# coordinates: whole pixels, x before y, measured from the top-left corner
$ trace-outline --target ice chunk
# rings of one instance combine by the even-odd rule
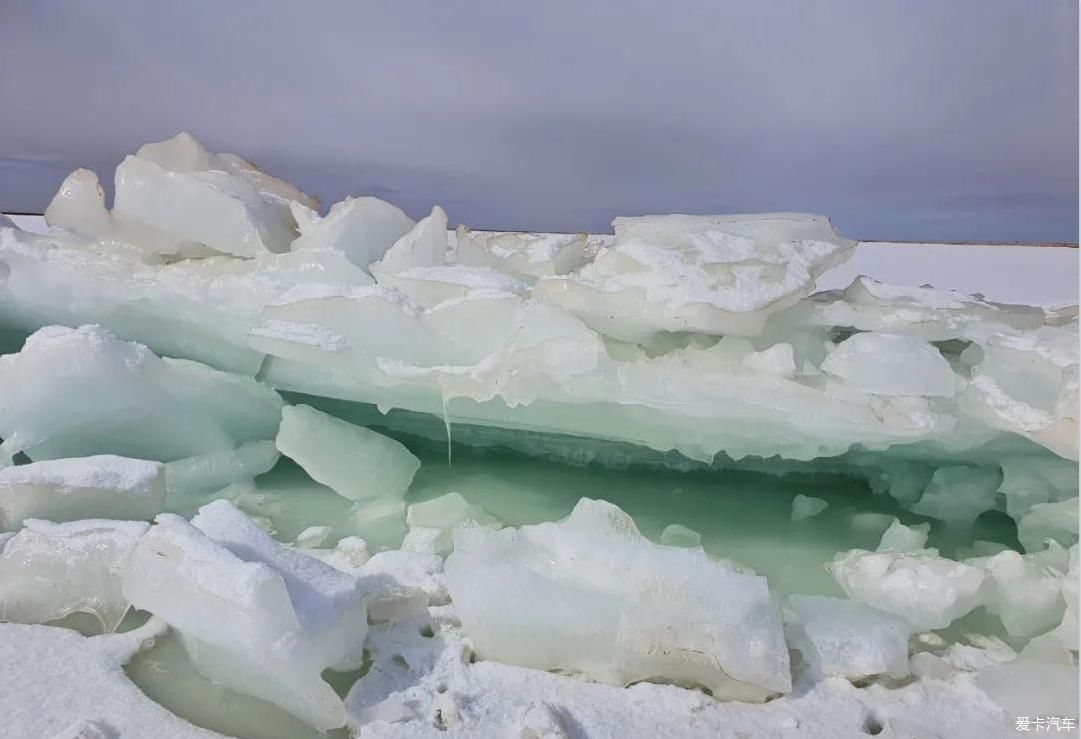
[[[25,522],[25,527],[0,546],[0,619],[26,623],[40,623],[56,620],[75,612],[89,613],[97,617],[106,633],[115,630],[130,606],[121,590],[120,571],[130,553],[150,525],[144,522],[95,520],[91,519],[59,524],[32,519]]]
[[[990,581],[993,586],[988,602],[988,610],[999,616],[1008,634],[1012,636],[1032,636],[1045,632],[1061,622],[1065,606],[1060,590],[1064,572],[1048,567],[1039,555],[1022,555],[1014,551],[1005,551],[993,556],[966,560],[966,564],[982,567],[990,573]]]
[[[1010,431],[1028,438],[1065,458],[1077,461],[1078,455],[1078,344],[1077,329],[1075,325],[1069,328],[1046,326],[1024,333],[1004,331],[992,334],[982,342],[982,360],[972,369],[972,377],[962,398],[962,409],[992,427]]]
[[[20,353],[0,356],[0,435],[5,439],[2,449],[9,458],[20,450],[35,460],[106,454],[165,461],[231,449],[247,441],[274,438],[280,418],[281,399],[274,391],[253,379],[225,373],[188,360],[160,359],[139,343],[120,341],[99,326],[84,326],[78,329],[51,326],[30,335]]]
[[[415,224],[402,210],[382,200],[372,197],[348,198],[333,205],[326,216],[320,217],[316,212],[300,203],[292,203],[292,210],[301,234],[290,246],[295,251],[316,249],[334,251],[342,254],[353,264],[366,270],[369,264],[380,259],[393,244],[411,230]]]
[[[248,257],[267,251],[285,252],[296,235],[295,224],[288,205],[291,200],[300,199],[313,203],[291,186],[259,171],[250,164],[235,156],[215,156],[207,151],[188,134],[181,134],[172,140],[143,146],[136,155],[126,157],[116,170],[115,180],[116,190],[113,218],[146,226],[168,237],[177,244],[200,244],[222,253]]]
[[[401,548],[419,552],[447,555],[453,547],[452,531],[457,525],[467,524],[498,528],[502,525],[500,521],[482,507],[469,502],[457,492],[452,492],[443,496],[408,506],[406,516],[409,531]]]
[[[946,466],[936,469],[931,480],[918,502],[910,507],[913,512],[948,522],[965,523],[973,521],[981,514],[994,506],[995,497],[1003,478],[999,467]]]
[[[1026,552],[1039,552],[1045,548],[1045,540],[1051,539],[1066,548],[1078,542],[1079,522],[1079,509],[1077,498],[1053,503],[1043,503],[1032,506],[1018,523],[1018,537]]]
[[[447,215],[441,207],[435,205],[430,215],[417,222],[409,232],[400,237],[384,254],[372,271],[377,277],[380,273],[395,274],[416,267],[433,267],[445,264],[448,246]]]
[[[346,720],[342,702],[320,675],[326,669],[354,669],[360,666],[368,621],[363,596],[355,579],[314,558],[279,545],[229,502],[220,500],[203,507],[190,524],[182,518],[165,513],[134,550],[122,577],[123,591],[133,604],[159,616],[179,631],[188,654],[202,674],[240,692],[269,700],[321,731],[342,726]]]
[[[819,498],[797,494],[792,501],[791,520],[794,522],[815,516],[825,510],[829,504],[826,500]]]
[[[554,234],[471,232],[464,225],[458,227],[455,251],[455,263],[469,266],[493,268],[527,282],[543,277],[568,274],[582,266],[586,261],[587,234]]]
[[[836,555],[826,568],[849,597],[905,619],[918,630],[930,630],[944,628],[987,600],[986,581],[989,575],[984,569],[940,557],[934,550],[922,550],[918,552],[872,552],[855,549]]]
[[[362,589],[368,596],[368,615],[371,622],[397,621],[425,614],[429,605],[445,605],[448,599],[447,588],[443,573],[443,561],[441,557],[433,554],[391,550],[376,553],[355,571]]]
[[[948,362],[935,347],[925,341],[906,335],[871,332],[859,332],[842,341],[825,359],[820,366],[822,371],[844,380],[847,385],[866,392],[883,395],[938,397],[950,397],[956,392],[957,379]]]
[[[660,543],[667,546],[671,546],[691,548],[700,546],[702,538],[700,533],[694,530],[679,524],[669,524],[661,533],[659,539]]]
[[[272,440],[245,443],[232,450],[214,452],[171,462],[165,465],[167,490],[171,493],[182,494],[220,489],[255,477],[268,471],[277,463],[280,454]]]
[[[332,527],[323,525],[307,527],[298,534],[294,542],[295,547],[304,549],[319,548],[332,531]]]
[[[898,519],[894,518],[888,529],[883,534],[876,551],[880,553],[888,552],[897,553],[910,553],[920,551],[926,544],[930,529],[930,524],[926,523],[917,524],[910,527],[901,523]]]
[[[609,503],[582,499],[565,521],[498,531],[468,526],[455,530],[455,548],[446,563],[448,588],[463,625],[481,657],[536,668],[576,671],[598,680],[622,685],[641,680],[663,680],[704,685],[720,698],[756,699],[790,690],[788,659],[779,612],[762,578],[739,572],[729,564],[712,560],[702,550],[657,546],[641,536],[630,517]]]
[[[95,172],[81,168],[71,173],[63,182],[60,188],[46,209],[44,215],[47,225],[64,229],[83,236],[97,240],[110,238],[113,225],[105,204],[105,193]]]
[[[768,315],[792,304],[812,291],[816,275],[848,258],[855,243],[840,238],[824,217],[799,214],[759,214],[742,216],[698,216],[676,215],[615,219],[615,241],[586,266],[571,275],[538,280],[534,296],[576,314],[595,330],[617,339],[648,344],[662,331],[689,331],[697,333],[752,336],[760,332]]]
[[[790,646],[801,651],[805,660],[818,669],[824,675],[836,675],[852,679],[881,674],[900,677],[908,674],[908,642],[910,628],[903,620],[861,603],[834,597],[793,595],[785,601],[795,618],[785,626]]]
[[[165,467],[159,462],[131,459],[109,455],[100,455],[84,458],[51,460],[0,469],[0,524],[3,528],[16,529],[28,518],[68,521],[87,518],[150,519],[165,507]]]
[[[278,449],[299,464],[315,480],[329,487],[344,497],[358,501],[371,502],[374,498],[401,501],[420,465],[419,460],[400,443],[368,429],[354,425],[305,405],[286,406],[282,412],[282,421],[276,442]]]

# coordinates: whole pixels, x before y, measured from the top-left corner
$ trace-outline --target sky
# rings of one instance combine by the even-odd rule
[[[0,1],[0,211],[41,212],[68,171],[85,165],[110,182],[116,162],[142,144],[188,130],[214,150],[236,152],[331,204],[347,195],[377,195],[419,217],[441,203],[453,222],[477,228],[605,232],[616,215],[804,211],[826,214],[844,235],[859,239],[935,241],[1078,241],[1078,3],[1074,0],[700,0],[673,3],[557,0],[536,3],[456,2],[154,2],[139,0]]]

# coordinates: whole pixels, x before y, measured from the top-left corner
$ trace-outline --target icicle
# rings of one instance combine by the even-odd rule
[[[442,414],[446,433],[447,445],[447,452],[448,468],[452,468],[452,453],[451,426],[448,409],[449,399],[445,391],[441,395],[442,403]]]

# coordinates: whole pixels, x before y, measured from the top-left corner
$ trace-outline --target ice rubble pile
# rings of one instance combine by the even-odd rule
[[[838,720],[863,733],[864,709],[890,715],[892,729],[908,730],[899,692],[854,689],[846,680],[914,678],[941,681],[931,693],[957,701],[988,737],[1001,718],[991,701],[964,703],[968,694],[1001,696],[1036,664],[1076,667],[1078,603],[1078,312],[1002,305],[931,288],[900,288],[860,278],[845,290],[811,295],[817,275],[846,258],[854,247],[818,215],[668,216],[616,219],[614,237],[451,231],[440,207],[418,222],[376,197],[348,198],[320,215],[316,201],[232,154],[211,154],[188,135],[144,147],[117,167],[112,211],[95,174],[80,169],[66,180],[45,215],[53,230],[42,236],[0,224],[0,328],[30,333],[20,350],[0,357],[0,618],[35,625],[85,611],[113,632],[132,606],[155,615],[147,634],[173,628],[199,672],[240,692],[272,702],[320,731],[346,725],[381,736],[514,731],[523,736],[569,736],[567,712],[615,737],[646,726],[710,736],[734,726],[810,727],[808,736],[841,736]],[[531,432],[529,444],[558,446],[565,434],[678,455],[684,461],[761,469],[773,456],[857,475],[916,515],[958,528],[995,509],[1015,519],[1024,554],[995,544],[950,559],[927,545],[929,527],[863,513],[882,536],[877,549],[839,552],[828,569],[847,598],[771,593],[764,577],[704,553],[698,533],[674,524],[653,544],[613,505],[584,498],[565,521],[510,528],[457,493],[407,507],[406,495],[421,462],[396,440],[306,405],[286,403],[278,391],[293,391],[441,416],[484,439],[484,426]],[[332,528],[319,522],[284,546],[226,500],[285,455],[348,502],[350,535],[326,548]],[[982,607],[1024,651],[991,665],[984,650],[927,651],[941,630]],[[79,646],[90,670],[113,670],[140,647],[123,633]],[[708,688],[715,698],[757,702],[790,692],[795,674],[807,699],[776,699],[754,712],[665,685],[622,687],[644,681]],[[343,703],[323,673],[361,668],[367,648],[370,663]],[[801,527],[826,508],[826,500],[799,495],[790,516]],[[136,701],[136,708],[179,737],[185,732]],[[69,685],[74,705],[92,705],[86,689]],[[163,510],[199,509],[191,522]]]
[[[575,236],[447,231],[447,214],[438,208],[415,224],[399,210],[374,198],[349,198],[319,217],[310,198],[231,155],[213,155],[184,135],[140,150],[118,167],[116,207],[106,212],[97,182],[82,170],[67,181],[46,214],[53,232],[38,236],[7,227],[0,232],[5,289],[0,294],[0,323],[14,329],[95,323],[168,357],[184,357],[259,379],[278,388],[442,415],[446,411],[457,421],[623,441],[708,462],[718,453],[810,459],[841,454],[855,446],[873,450],[922,444],[980,461],[989,445],[1024,437],[1067,458],[1076,458],[1077,313],[998,304],[929,288],[897,288],[861,278],[845,291],[811,296],[816,275],[848,257],[854,247],[819,216],[780,214],[745,216],[665,216],[619,219],[610,244]]]

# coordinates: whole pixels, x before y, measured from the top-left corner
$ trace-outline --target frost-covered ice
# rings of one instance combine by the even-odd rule
[[[0,619],[24,623],[43,623],[57,620],[75,612],[88,613],[96,617],[106,633],[116,629],[130,605],[121,591],[120,573],[129,555],[149,527],[146,522],[85,519],[66,523],[57,523],[31,519],[6,542],[0,542]]]
[[[138,520],[149,520],[163,510],[165,501],[165,466],[159,462],[131,459],[110,455],[99,455],[83,458],[50,460],[0,469],[0,528],[14,529],[30,518],[64,521],[110,518]]]
[[[134,605],[159,617],[178,630],[190,657],[203,674],[233,689],[273,702],[316,728],[331,729],[345,724],[343,703],[320,675],[328,668],[346,670],[360,667],[368,618],[363,597],[355,579],[308,555],[282,547],[227,501],[217,501],[202,508],[190,523],[175,515],[163,514],[134,550],[122,575],[123,593]]]
[[[729,563],[713,561],[700,550],[657,546],[641,536],[630,517],[611,504],[583,499],[564,522],[498,530],[470,527],[456,530],[455,547],[446,564],[448,588],[464,627],[482,658],[537,668],[578,672],[598,680],[619,685],[653,679],[706,686],[717,696],[753,700],[788,691],[791,685],[780,614],[763,578],[739,571]]]

